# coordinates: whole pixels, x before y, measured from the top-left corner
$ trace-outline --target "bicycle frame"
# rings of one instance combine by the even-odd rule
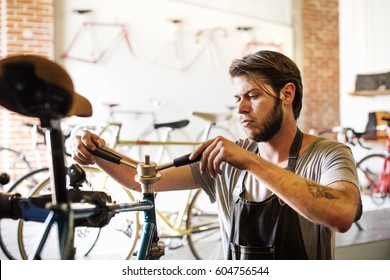
[[[383,130],[385,127],[387,131],[387,137],[386,148],[383,153],[372,153],[367,155],[357,162],[357,168],[358,172],[363,178],[361,185],[363,191],[363,187],[370,193],[372,200],[376,205],[380,205],[384,203],[386,198],[389,193],[390,187],[390,118],[383,118],[381,119],[387,121],[387,125],[383,125],[377,126],[377,130]],[[354,136],[357,136],[359,140],[363,135],[363,133],[356,133],[352,130]],[[363,148],[360,142],[358,142]]]
[[[218,55],[219,54],[217,48],[216,35],[220,35],[222,38],[226,38],[228,31],[222,27],[216,27],[208,29],[200,29],[195,33],[194,44],[191,42],[195,49],[193,54],[190,56],[185,56],[184,45],[185,47],[184,41],[185,37],[182,31],[182,19],[167,19],[173,28],[171,36],[168,40],[156,54],[150,62],[180,71],[185,71],[205,52],[209,53],[211,62],[214,67],[217,67],[220,63]],[[172,57],[172,59],[168,60],[160,58]]]
[[[389,192],[390,184],[390,131],[390,119],[385,118],[381,118],[387,122],[386,128],[387,134],[386,151],[384,159],[383,165],[379,179],[380,180],[376,183],[378,184],[373,184],[374,188],[372,193],[380,193],[384,195],[385,195]]]
[[[370,174],[370,170],[366,170],[363,172],[365,178],[369,184],[369,185],[373,187],[372,192],[375,193],[387,193],[389,189],[390,181],[390,158],[387,156],[385,156],[383,162],[378,181],[376,182],[371,178]]]
[[[61,57],[63,59],[71,59],[83,62],[95,64],[102,60],[110,50],[112,50],[116,45],[119,40],[124,40],[127,47],[132,55],[135,56],[134,52],[132,48],[126,27],[124,24],[110,23],[103,23],[93,22],[87,21],[82,24],[75,35],[67,49],[64,52]],[[71,51],[73,50],[79,40],[82,33],[88,32],[92,32],[91,29],[98,28],[108,28],[113,30],[118,29],[119,31],[117,35],[108,43],[102,51],[98,51],[98,53],[96,56],[92,55],[89,57],[83,57],[76,54],[72,55]]]
[[[387,157],[385,157],[381,174],[380,173],[380,178],[379,182],[376,183],[378,184],[374,184],[374,192],[378,192],[387,193],[388,191],[389,186],[390,182],[390,169],[389,158]]]

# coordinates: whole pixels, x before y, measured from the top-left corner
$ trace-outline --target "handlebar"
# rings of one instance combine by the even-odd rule
[[[318,135],[322,135],[328,133],[337,133],[337,137],[338,141],[350,144],[350,145],[355,146],[355,142],[361,147],[368,150],[372,148],[367,146],[362,143],[361,139],[364,139],[365,133],[363,132],[356,132],[353,128],[347,127],[336,126],[319,132],[318,131]]]

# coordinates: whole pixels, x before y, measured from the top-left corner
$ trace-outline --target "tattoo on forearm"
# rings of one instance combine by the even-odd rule
[[[306,181],[308,188],[309,193],[310,193],[316,198],[322,198],[333,199],[337,199],[337,197],[336,197],[328,191],[327,190],[326,188],[315,183],[311,181]]]

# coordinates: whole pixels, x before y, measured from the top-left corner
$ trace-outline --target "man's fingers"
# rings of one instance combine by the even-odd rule
[[[199,155],[203,153],[206,148],[213,142],[213,138],[202,143],[196,147],[194,151],[193,151],[189,157],[190,160],[192,160],[196,159]]]
[[[223,155],[220,150],[223,149],[223,145],[224,137],[218,137],[216,138],[207,140],[198,146],[195,150],[190,156],[189,158],[192,160],[202,154],[200,161],[200,170],[203,175],[207,169],[212,177],[215,178],[217,175],[222,173],[220,166],[223,160]]]
[[[214,179],[218,174],[221,174],[221,171],[220,166],[222,162],[223,157],[222,153],[223,151],[219,145],[215,145],[215,146],[211,152],[210,153],[208,159],[208,168],[211,175]]]
[[[89,164],[93,164],[95,163],[95,159],[93,155],[90,151],[94,149],[96,149],[96,147],[91,138],[91,134],[87,133],[84,133],[84,134],[80,136],[76,136],[75,139],[73,150],[73,159],[79,163],[84,165]]]

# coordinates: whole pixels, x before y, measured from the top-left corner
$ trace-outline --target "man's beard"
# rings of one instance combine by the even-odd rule
[[[266,142],[273,138],[274,137],[276,133],[278,133],[281,128],[283,120],[284,113],[283,112],[282,107],[280,102],[275,102],[272,112],[264,121],[259,129],[259,130],[254,132],[253,135],[250,135],[249,138],[257,142]]]

